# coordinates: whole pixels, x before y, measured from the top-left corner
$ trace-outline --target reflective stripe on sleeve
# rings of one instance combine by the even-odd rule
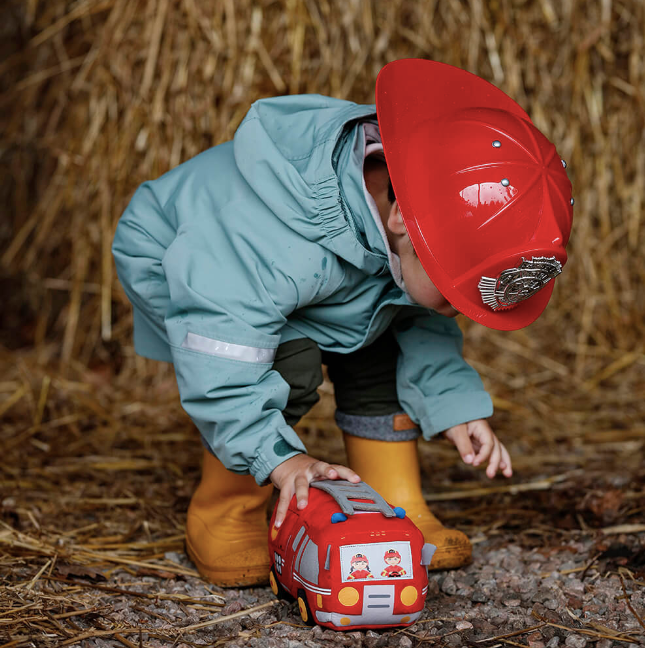
[[[185,339],[182,344],[181,348],[219,357],[253,363],[272,363],[276,354],[276,349],[252,347],[229,343],[188,332]]]

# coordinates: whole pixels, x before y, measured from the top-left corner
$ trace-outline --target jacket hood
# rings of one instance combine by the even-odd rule
[[[269,209],[292,229],[309,240],[317,243],[368,274],[377,275],[389,272],[386,247],[365,199],[363,189],[364,132],[359,122],[367,120],[376,121],[375,107],[316,95],[301,95],[263,99],[253,104],[234,137],[234,155],[239,171],[256,194]]]

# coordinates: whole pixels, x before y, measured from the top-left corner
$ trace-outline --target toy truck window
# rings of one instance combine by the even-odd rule
[[[395,542],[367,543],[363,544],[345,545],[340,547],[341,572],[342,582],[386,580],[393,583],[398,580],[414,578],[413,567],[411,554],[410,543],[405,541],[397,541]]]
[[[304,525],[303,525],[298,532],[294,540],[292,547],[292,551],[295,551],[297,546],[300,541],[300,540],[305,532],[305,528]]]
[[[305,547],[302,554],[298,571],[303,578],[314,584],[318,584],[319,570],[319,564],[318,547],[310,538]]]
[[[295,558],[294,565],[296,571],[300,571],[300,563],[303,551],[308,541],[308,537],[306,534],[299,548]]]

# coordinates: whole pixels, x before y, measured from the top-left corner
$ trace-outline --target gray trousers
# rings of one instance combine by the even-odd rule
[[[288,424],[295,425],[319,400],[317,389],[323,381],[322,364],[327,366],[329,378],[333,382],[337,409],[335,417],[338,425],[344,432],[360,437],[390,441],[403,441],[417,438],[421,432],[402,411],[396,391],[396,371],[399,349],[392,332],[388,331],[371,344],[350,354],[341,354],[322,351],[311,339],[300,339],[286,342],[278,347],[273,367],[291,387],[288,404],[283,413]]]

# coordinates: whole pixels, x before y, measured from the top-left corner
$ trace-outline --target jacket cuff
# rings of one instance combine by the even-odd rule
[[[445,394],[440,396],[434,396],[428,404],[427,415],[421,419],[420,424],[424,438],[428,439],[454,426],[476,420],[490,417],[494,411],[492,401],[488,393],[481,391],[474,392],[462,392]]]
[[[262,440],[261,447],[251,465],[249,471],[254,477],[258,485],[263,486],[269,483],[271,472],[279,465],[290,458],[301,453],[306,453],[306,448],[295,432],[291,427],[286,426],[277,430],[272,434],[266,437]]]

